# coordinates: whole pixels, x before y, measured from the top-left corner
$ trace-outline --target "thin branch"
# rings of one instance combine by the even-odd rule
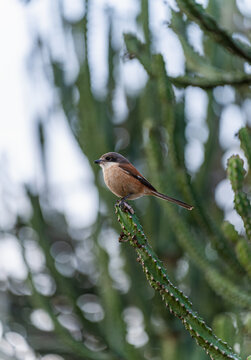
[[[169,77],[170,81],[177,87],[180,87],[185,88],[189,86],[198,87],[207,90],[214,88],[218,86],[223,86],[228,85],[236,87],[247,85],[251,85],[251,75],[243,73],[239,73],[241,74],[230,74],[227,76],[223,76],[215,78],[208,78],[196,76],[193,77],[189,76],[182,76],[174,78],[175,77]]]
[[[251,62],[251,48],[246,45],[238,40],[233,38],[233,36],[219,25],[214,18],[204,11],[203,6],[196,4],[194,0],[177,0],[178,5],[181,11],[182,11],[187,15],[189,19],[194,21],[217,42],[227,49],[231,53],[236,55],[249,62]]]

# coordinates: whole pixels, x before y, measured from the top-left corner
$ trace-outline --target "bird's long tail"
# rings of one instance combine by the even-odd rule
[[[176,204],[189,210],[192,210],[194,207],[186,203],[176,199],[163,194],[156,191],[152,191],[152,195],[153,195],[160,198]]]

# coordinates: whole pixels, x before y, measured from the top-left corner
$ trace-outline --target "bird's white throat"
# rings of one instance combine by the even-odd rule
[[[104,171],[104,169],[106,169],[110,168],[110,167],[115,165],[118,163],[114,162],[101,162],[100,165]]]

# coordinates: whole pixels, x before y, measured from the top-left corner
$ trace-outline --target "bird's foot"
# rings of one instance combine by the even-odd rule
[[[134,210],[133,209],[129,204],[124,201],[120,200],[118,203],[118,206],[123,210],[121,211],[128,212],[131,214],[134,214]]]

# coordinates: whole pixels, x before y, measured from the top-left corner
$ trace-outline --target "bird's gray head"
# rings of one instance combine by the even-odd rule
[[[127,163],[128,164],[129,162],[125,157],[118,153],[114,152],[109,152],[105,154],[103,154],[100,158],[100,159],[93,161],[98,164],[103,168],[108,167],[115,164],[116,163],[120,163],[118,164],[125,163],[123,164]]]

